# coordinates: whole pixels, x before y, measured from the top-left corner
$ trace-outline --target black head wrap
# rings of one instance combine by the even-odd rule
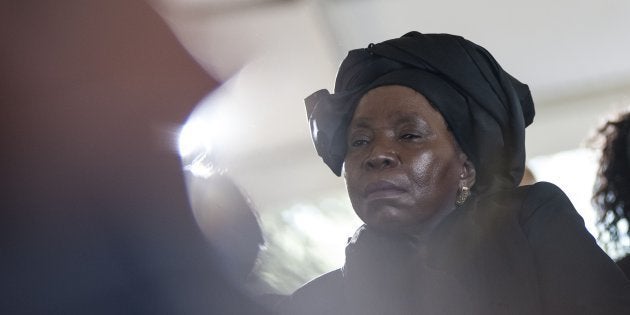
[[[475,165],[477,178],[473,191],[488,192],[500,189],[516,187],[522,178],[525,162],[525,127],[533,121],[534,107],[528,86],[520,82],[504,71],[487,50],[461,37],[447,34],[425,34],[410,32],[401,37],[376,44],[370,44],[367,48],[350,51],[340,67],[336,82],[334,95],[323,89],[314,93],[305,100],[313,140],[318,153],[336,175],[340,175],[346,152],[346,130],[359,100],[368,90],[384,85],[400,85],[409,87],[424,95],[444,118],[461,148]]]

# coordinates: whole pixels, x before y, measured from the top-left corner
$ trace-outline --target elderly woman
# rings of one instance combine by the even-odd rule
[[[344,266],[307,283],[291,296],[283,312],[289,314],[630,314],[630,284],[615,265],[597,245],[570,202],[560,189],[547,182],[516,188],[523,174],[525,157],[524,130],[533,121],[534,109],[528,87],[505,72],[485,49],[461,37],[444,34],[423,34],[412,32],[401,37],[349,52],[338,73],[334,95],[323,89],[305,99],[316,151],[337,176],[343,174],[354,210],[365,223],[348,242]]]

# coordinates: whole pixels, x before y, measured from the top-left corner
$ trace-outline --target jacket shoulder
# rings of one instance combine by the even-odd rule
[[[481,197],[476,204],[476,208],[484,210],[476,215],[486,217],[490,220],[501,218],[508,220],[516,220],[521,226],[526,225],[532,216],[539,214],[538,212],[545,212],[551,208],[564,207],[572,208],[571,203],[562,190],[554,184],[546,182],[538,182],[532,185],[522,186],[511,189],[496,192],[492,194]]]
[[[523,202],[520,213],[520,218],[523,223],[528,222],[534,215],[546,215],[546,212],[561,212],[572,217],[581,218],[573,206],[567,195],[557,186],[551,183],[545,182],[539,182],[529,186],[519,187],[518,190],[522,190],[524,194]]]

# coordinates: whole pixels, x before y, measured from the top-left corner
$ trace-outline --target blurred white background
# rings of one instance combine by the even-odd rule
[[[353,216],[346,197],[343,180],[334,176],[317,156],[310,140],[303,102],[304,97],[321,88],[332,89],[337,68],[348,50],[402,35],[411,30],[427,33],[449,33],[461,35],[487,48],[508,72],[531,87],[537,112],[533,125],[527,129],[527,149],[530,165],[537,179],[554,182],[566,191],[584,217],[590,230],[595,233],[590,199],[597,157],[592,151],[581,149],[583,142],[606,115],[630,104],[630,0],[608,0],[507,1],[501,0],[459,1],[375,0],[153,0],[156,6],[194,57],[224,85],[202,103],[182,135],[182,153],[190,156],[206,151],[215,161],[215,167],[227,169],[236,182],[246,190],[261,214],[263,227],[277,234],[267,236],[270,257],[274,246],[281,246],[287,255],[301,258],[284,263],[300,265],[315,259],[323,263],[311,268],[296,266],[291,272],[296,273],[295,280],[286,282],[272,277],[278,269],[266,269],[263,255],[262,277],[278,291],[291,291],[301,280],[342,264],[345,241],[359,223]]]

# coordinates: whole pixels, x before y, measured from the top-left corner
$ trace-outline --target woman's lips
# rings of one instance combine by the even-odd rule
[[[383,199],[388,198],[393,198],[407,191],[399,186],[395,184],[388,181],[380,180],[375,182],[374,182],[367,185],[364,191],[364,195],[367,200]]]

